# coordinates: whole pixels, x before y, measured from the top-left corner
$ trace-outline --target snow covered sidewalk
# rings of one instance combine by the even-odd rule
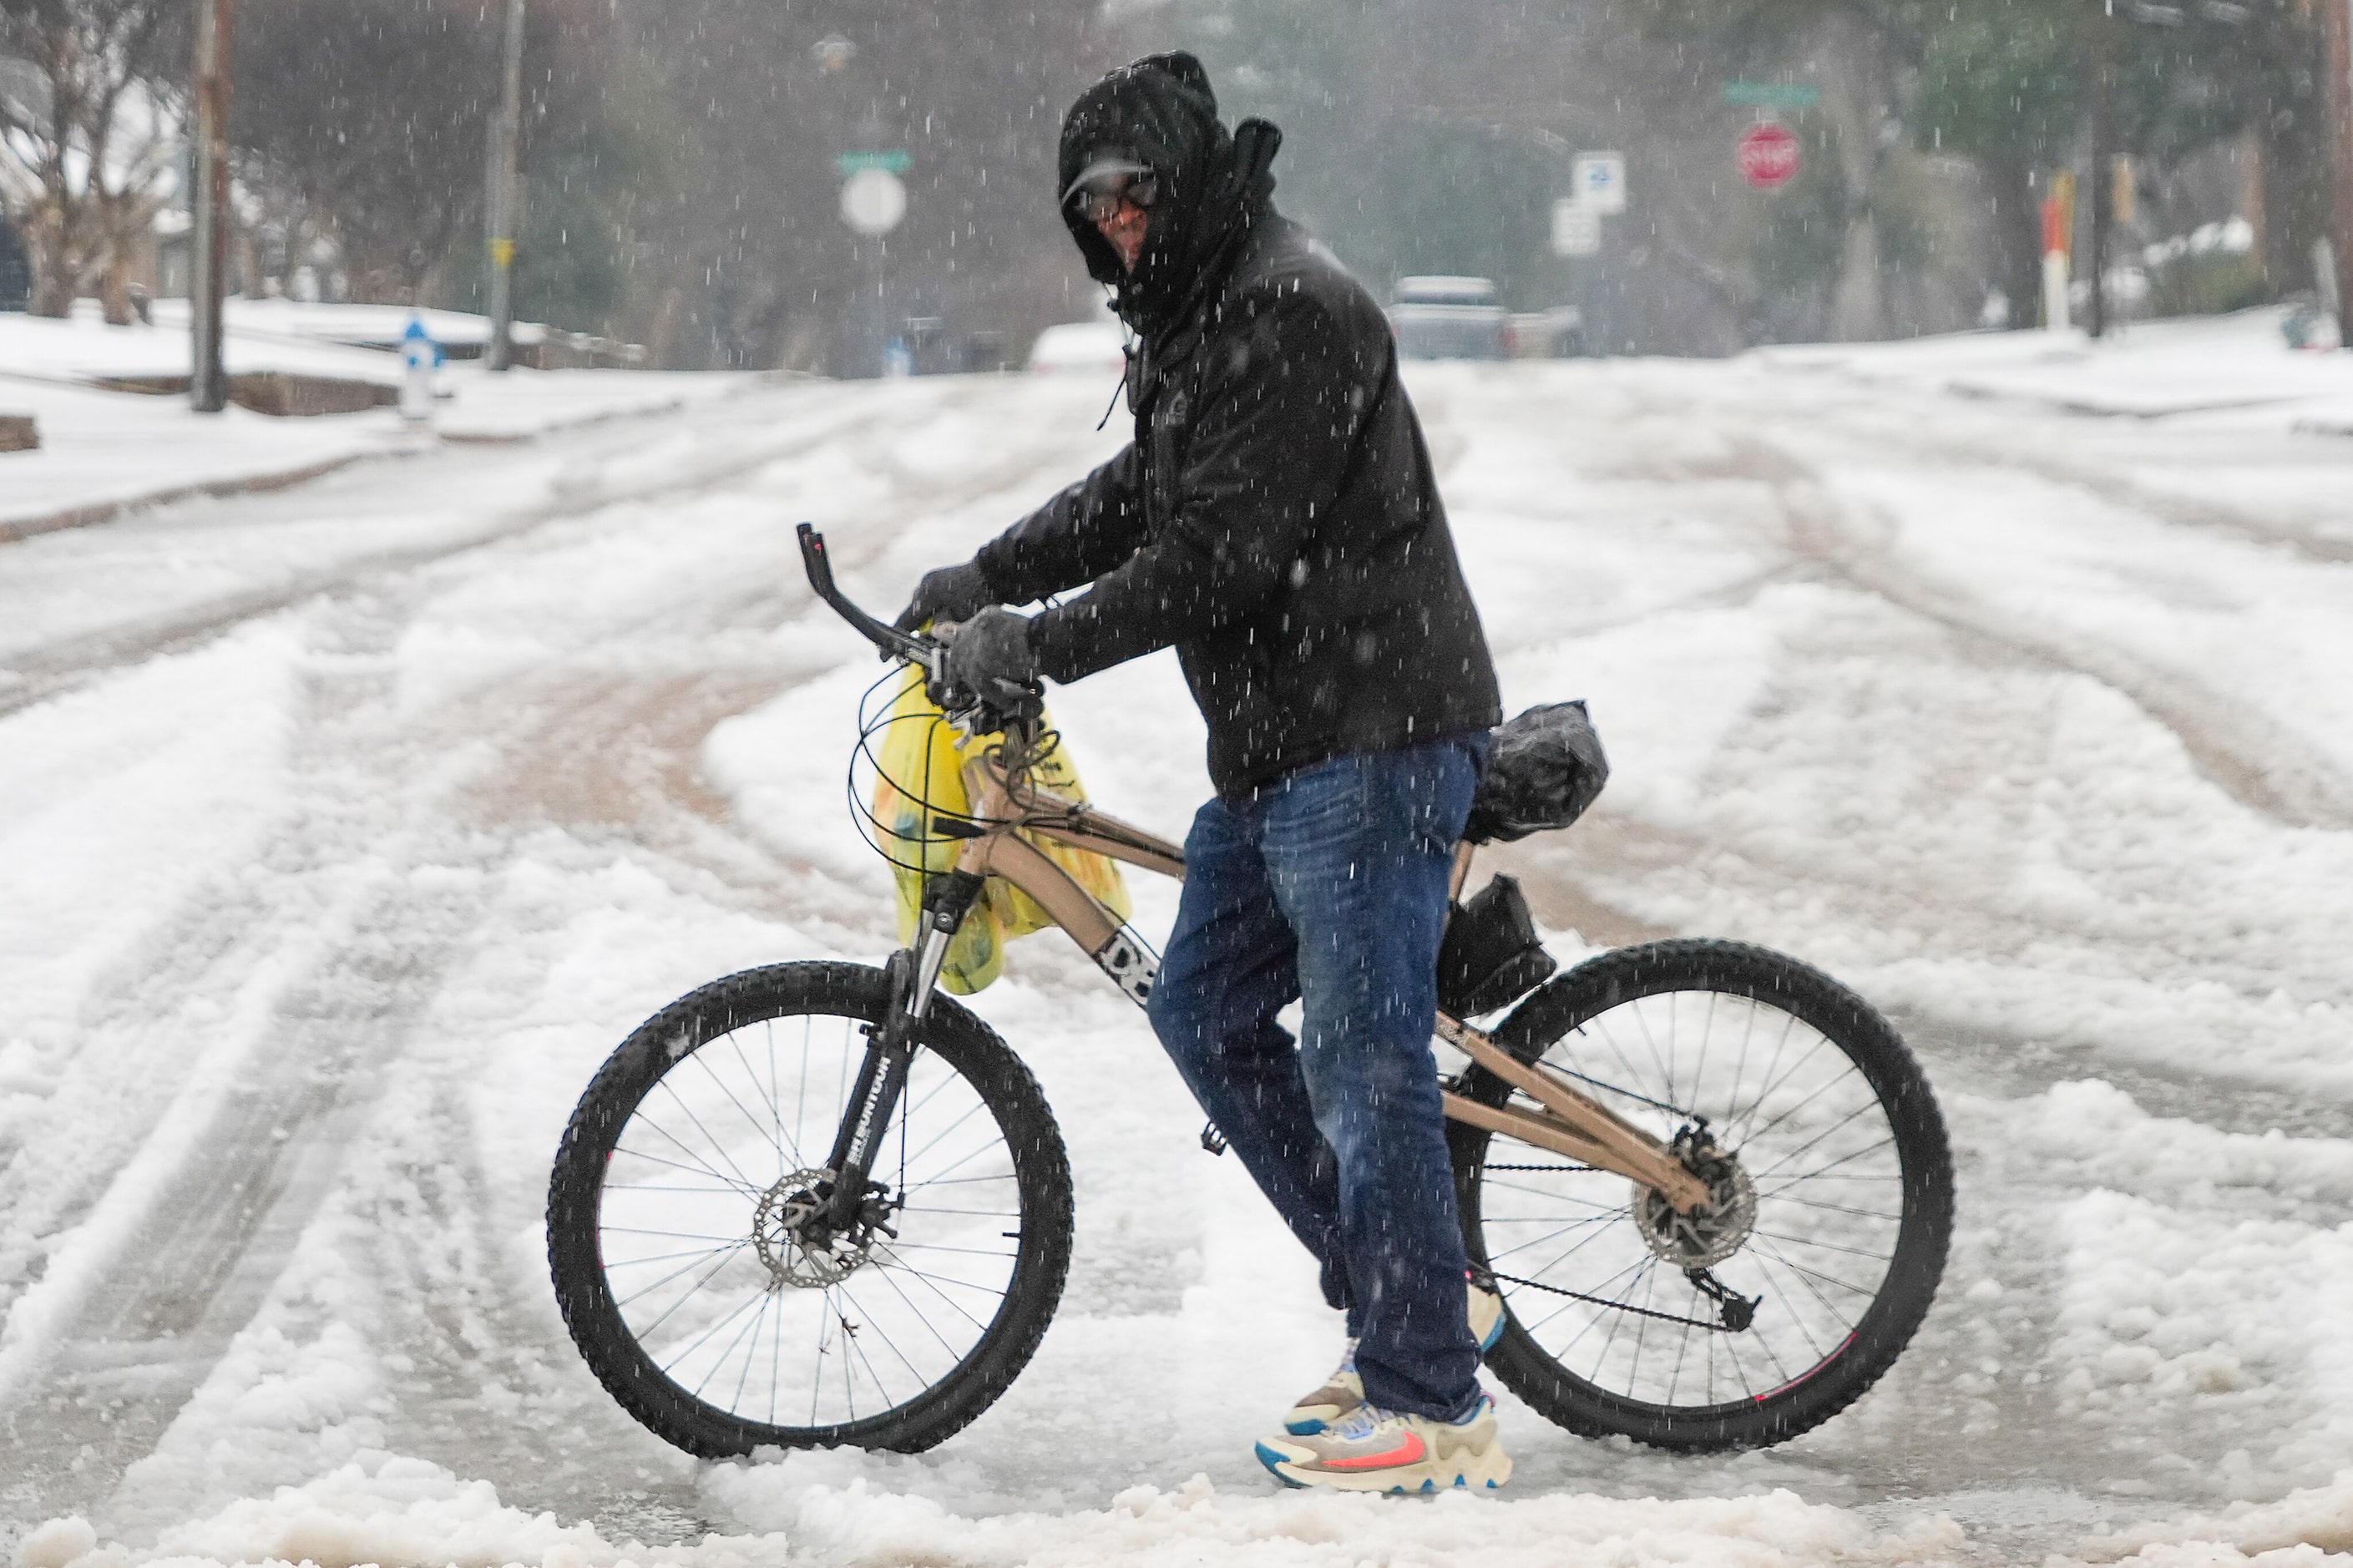
[[[2353,434],[2353,353],[2298,351],[2288,347],[2282,331],[2284,308],[2263,308],[2218,318],[2168,319],[2130,324],[2104,341],[2094,341],[2082,332],[1990,331],[1885,342],[1778,347],[1755,351],[1748,358],[1778,369],[1829,370],[1863,381],[1971,396],[2024,400],[2068,413],[2162,419],[2189,415],[2224,415],[2234,427],[2301,429],[2327,434]]]
[[[465,1483],[438,1467],[374,1453],[314,1481],[165,1531],[151,1550],[102,1545],[81,1520],[52,1521],[23,1544],[20,1568],[209,1568],[225,1564],[311,1563],[320,1568],[618,1568],[624,1563],[687,1568],[1177,1568],[1181,1564],[1240,1564],[1253,1568],[1341,1568],[1475,1563],[1481,1568],[1630,1568],[1703,1563],[1714,1568],[1890,1568],[1954,1563],[1961,1534],[1948,1521],[1926,1520],[1898,1532],[1876,1532],[1842,1510],[1806,1504],[1788,1491],[1693,1503],[1560,1495],[1504,1504],[1457,1495],[1408,1503],[1357,1495],[1228,1495],[1199,1474],[1179,1485],[1124,1488],[1102,1509],[965,1515],[934,1500],[938,1477],[914,1470],[910,1491],[881,1490],[813,1455],[774,1465],[714,1466],[702,1481],[712,1500],[753,1526],[748,1533],[709,1533],[691,1542],[654,1546],[504,1506],[487,1482]]]
[[[176,497],[294,483],[364,457],[404,453],[437,440],[514,440],[591,420],[658,412],[734,395],[760,379],[750,375],[516,369],[492,376],[476,362],[453,362],[441,372],[450,397],[439,404],[429,433],[411,429],[392,408],[312,417],[274,417],[234,406],[212,416],[190,412],[185,396],[98,390],[98,381],[187,377],[191,344],[164,301],[155,327],[107,327],[85,308],[69,321],[0,313],[0,413],[32,415],[41,437],[38,450],[0,454],[0,540],[73,526]],[[233,304],[223,354],[230,375],[276,372],[396,387],[401,372],[396,355],[306,337],[299,307],[241,312]]]
[[[1229,1563],[1249,1568],[1966,1568],[2004,1561],[1976,1549],[1948,1516],[1916,1517],[1898,1529],[1876,1529],[1852,1510],[1806,1502],[1787,1489],[1709,1500],[1621,1499],[1567,1493],[1503,1502],[1458,1494],[1407,1501],[1352,1494],[1229,1495],[1198,1474],[1179,1485],[1127,1487],[1100,1510],[963,1513],[939,1500],[941,1475],[907,1464],[909,1490],[881,1489],[823,1454],[710,1467],[701,1479],[712,1510],[742,1519],[748,1530],[655,1543],[505,1505],[489,1481],[469,1481],[427,1462],[371,1451],[308,1483],[231,1504],[214,1516],[169,1527],[144,1549],[107,1542],[78,1516],[48,1521],[26,1536],[16,1552],[17,1568],[234,1568],[303,1564],[324,1568],[1172,1568]],[[2042,1557],[2037,1568],[2317,1568],[2353,1559],[2353,1471],[2347,1479],[2264,1506],[2085,1535]]]

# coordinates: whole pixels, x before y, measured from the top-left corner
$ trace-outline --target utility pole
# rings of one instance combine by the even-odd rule
[[[519,200],[517,167],[521,128],[521,62],[524,18],[524,0],[508,0],[505,24],[503,82],[501,112],[491,139],[488,179],[491,337],[487,351],[488,369],[501,373],[513,363],[512,282]]]
[[[2353,0],[2323,0],[2326,67],[2326,104],[2329,145],[2330,228],[2338,301],[2340,346],[2353,347],[2353,331],[2348,331],[2343,319],[2353,312],[2353,14],[2348,14]]]
[[[2092,79],[2090,139],[2091,144],[2089,291],[2088,335],[2095,340],[2105,336],[2108,323],[2105,281],[2108,267],[2114,193],[2114,141],[2113,86],[2116,25],[2112,16],[2113,0],[2102,0],[2098,9],[2087,12],[2088,50]],[[2330,0],[2340,7],[2348,0]]]
[[[196,0],[194,70],[196,124],[191,242],[192,406],[197,412],[220,412],[228,399],[222,349],[229,181],[227,153],[227,122],[229,91],[230,0]]]

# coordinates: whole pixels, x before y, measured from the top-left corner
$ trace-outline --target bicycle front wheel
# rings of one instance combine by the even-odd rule
[[[1451,1124],[1461,1214],[1472,1262],[1493,1274],[1509,1309],[1508,1325],[1487,1362],[1501,1382],[1568,1430],[1688,1451],[1758,1447],[1798,1436],[1844,1408],[1885,1373],[1924,1320],[1944,1268],[1954,1211],[1951,1159],[1943,1122],[1926,1079],[1895,1032],[1862,998],[1815,969],[1765,949],[1723,942],[1673,941],[1614,951],[1576,968],[1526,1001],[1496,1032],[1496,1043],[1563,1076],[1664,1142],[1695,1130],[1715,1151],[1707,1172],[1718,1201],[1688,1219],[1627,1179],[1502,1134]],[[1539,1109],[1499,1078],[1472,1067],[1460,1092],[1489,1105]]]
[[[1033,1077],[986,1025],[945,996],[935,997],[875,1165],[860,1223],[840,1233],[811,1222],[830,1189],[828,1162],[890,993],[881,970],[839,963],[793,963],[748,971],[693,991],[645,1023],[608,1058],[576,1108],[554,1165],[547,1217],[551,1273],[565,1321],[584,1358],[616,1400],[658,1436],[700,1457],[742,1456],[759,1447],[851,1446],[913,1452],[937,1444],[984,1412],[1029,1363],[1058,1303],[1070,1257],[1073,1202],[1064,1145]]]

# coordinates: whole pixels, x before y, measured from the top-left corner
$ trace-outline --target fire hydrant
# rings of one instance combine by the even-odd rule
[[[402,417],[412,424],[424,424],[430,420],[436,396],[435,377],[444,356],[438,344],[431,338],[419,313],[413,313],[403,337],[404,374],[399,402]]]

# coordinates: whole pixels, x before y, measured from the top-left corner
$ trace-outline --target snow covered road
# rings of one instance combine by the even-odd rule
[[[1690,1459],[1574,1439],[1511,1406],[1512,1501],[1403,1508],[1271,1497],[1250,1439],[1337,1345],[1304,1266],[1230,1161],[1200,1154],[1194,1112],[1133,1009],[1056,937],[1029,940],[977,1005],[1037,1069],[1070,1141],[1081,1205],[1072,1279],[1039,1360],[980,1423],[925,1457],[813,1454],[701,1468],[636,1429],[581,1368],[548,1297],[537,1209],[570,1104],[612,1045],[670,995],[747,963],[886,951],[889,885],[840,804],[855,700],[877,667],[801,584],[789,524],[826,528],[848,591],[878,609],[1114,448],[1093,383],[989,378],[775,388],[687,416],[360,466],[299,490],[181,506],[0,550],[0,1547],[53,1518],[31,1555],[61,1565],[94,1542],[200,1560],[442,1563],[673,1561],[1408,1563],[1476,1544],[1492,1563],[2041,1562],[2044,1554],[2229,1563],[2168,1539],[2352,1547],[2353,1356],[2339,1328],[2353,1279],[2353,446],[2226,412],[2111,421],[1750,362],[1419,368],[1412,379],[1512,708],[1587,696],[1617,771],[1591,819],[1487,858],[1523,877],[1558,952],[1683,932],[1743,937],[1809,957],[1895,1014],[1940,1087],[1960,1159],[1961,1214],[1944,1296],[1883,1387],[1817,1433],[1766,1454]],[[1126,816],[1177,833],[1206,790],[1198,725],[1166,655],[1056,694],[1090,791]],[[2189,1531],[2162,1522],[2246,1501],[2278,1508]],[[1169,890],[1137,885],[1140,927],[1165,930]]]

